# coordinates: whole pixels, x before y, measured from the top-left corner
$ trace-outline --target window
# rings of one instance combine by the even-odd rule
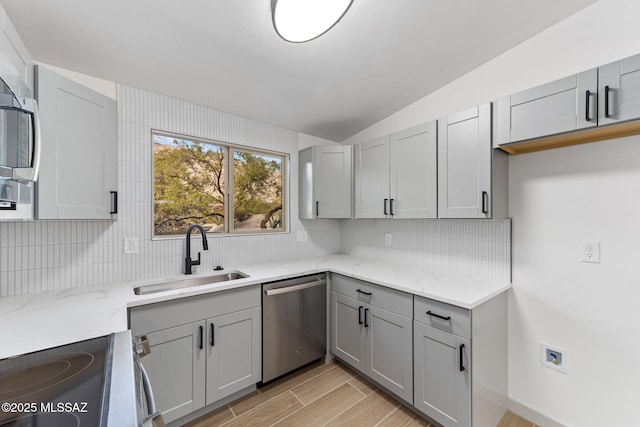
[[[253,150],[246,147],[232,146],[218,142],[152,131],[153,153],[153,187],[154,199],[153,220],[154,236],[165,236],[182,235],[190,225],[196,223],[202,225],[208,233],[251,233],[282,232],[286,231],[286,202],[285,198],[287,155]]]

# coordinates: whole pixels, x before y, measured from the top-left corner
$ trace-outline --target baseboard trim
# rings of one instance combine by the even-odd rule
[[[526,405],[511,398],[508,398],[508,409],[512,412],[541,427],[567,427],[567,425],[543,414]]]

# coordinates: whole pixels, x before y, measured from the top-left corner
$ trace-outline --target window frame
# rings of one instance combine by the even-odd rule
[[[155,235],[155,178],[154,135],[196,142],[209,145],[215,145],[224,149],[224,232],[207,232],[207,237],[217,237],[263,235],[286,234],[290,233],[289,219],[290,215],[289,197],[290,183],[289,178],[290,154],[286,153],[263,149],[190,135],[160,130],[152,128],[150,133],[151,147],[151,218],[150,226],[151,230],[151,240],[182,239],[184,234],[160,235]],[[283,207],[281,213],[282,229],[262,229],[234,230],[234,174],[235,168],[233,157],[233,151],[238,151],[256,155],[273,157],[282,159],[281,173],[282,177],[282,186],[281,197]]]

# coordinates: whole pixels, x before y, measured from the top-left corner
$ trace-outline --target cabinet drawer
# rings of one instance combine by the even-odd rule
[[[470,311],[460,307],[421,297],[415,295],[414,300],[414,317],[415,321],[443,330],[462,337],[471,338],[471,320]]]
[[[235,289],[190,297],[132,308],[129,315],[129,326],[134,336],[193,322],[234,312],[254,307],[261,305],[260,284],[243,288]]]
[[[331,289],[337,293],[347,296],[409,318],[412,316],[413,304],[413,295],[408,293],[384,287],[360,280],[336,274],[331,274]]]

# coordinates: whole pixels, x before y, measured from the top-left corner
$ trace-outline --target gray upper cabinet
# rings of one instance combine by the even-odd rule
[[[598,83],[598,72],[596,68],[512,95],[501,98],[496,101],[496,146],[555,134],[594,127],[598,124],[597,109]]]
[[[599,103],[598,114],[598,125],[606,125],[640,118],[640,55],[634,56],[599,67],[598,72]]]
[[[117,138],[116,102],[111,99],[38,65],[36,69],[36,96],[40,109],[42,136],[42,160],[37,189],[36,215],[38,219],[115,219],[114,215],[117,211]]]
[[[360,144],[355,147],[355,218],[384,218],[388,215],[389,181],[390,172],[389,167],[389,137],[385,136],[368,142]]]
[[[438,218],[497,218],[506,217],[507,205],[506,201],[508,165],[506,154],[492,149],[492,126],[491,104],[487,103],[443,118],[438,120]]]
[[[356,218],[437,218],[437,125],[434,121],[355,146],[355,166]]]
[[[425,124],[390,135],[390,198],[389,213],[395,218],[437,218],[437,126],[436,121]]]
[[[303,219],[326,218],[352,218],[352,195],[353,179],[352,156],[353,146],[330,145],[310,147],[299,152],[299,217]]]
[[[518,93],[507,96],[495,101],[494,120],[495,146],[511,154],[518,154],[591,142],[638,134],[640,133],[640,73],[640,55],[636,55]],[[621,126],[609,126],[617,124]]]

